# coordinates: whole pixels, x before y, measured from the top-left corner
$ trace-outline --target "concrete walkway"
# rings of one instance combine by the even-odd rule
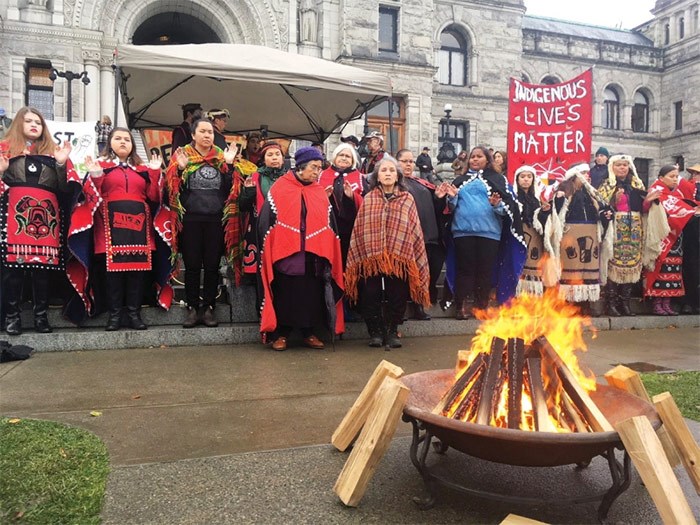
[[[108,444],[112,466],[103,518],[105,523],[356,523],[369,521],[383,523],[498,523],[510,511],[553,523],[595,523],[595,505],[522,507],[447,493],[432,511],[419,511],[410,498],[423,493],[422,480],[408,459],[410,425],[402,423],[358,510],[345,508],[331,490],[347,456],[328,446],[331,434],[382,358],[401,366],[407,373],[454,366],[457,349],[468,348],[471,335],[404,338],[404,348],[389,352],[364,346],[364,342],[342,341],[333,350],[315,351],[297,347],[279,354],[259,345],[191,347],[38,353],[26,362],[0,364],[0,414],[55,420],[89,429]],[[644,330],[607,330],[585,336],[590,349],[580,359],[599,376],[618,363],[639,363],[676,370],[700,370],[700,330],[691,327]],[[555,469],[519,469],[483,462],[449,451],[446,462],[468,473],[471,479],[484,486],[491,484],[512,493],[553,494],[560,490],[588,493],[610,485],[606,463],[598,459],[585,472],[566,467]],[[656,523],[660,520],[645,489],[635,477],[631,488],[613,505],[609,521],[624,523]],[[675,470],[700,520],[700,505],[682,468]],[[99,418],[89,416],[94,409],[103,412]],[[694,425],[696,438],[700,438],[700,426]]]

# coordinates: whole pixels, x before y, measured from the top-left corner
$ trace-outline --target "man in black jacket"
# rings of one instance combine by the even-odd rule
[[[432,160],[430,156],[430,150],[428,147],[424,147],[421,154],[416,158],[416,164],[419,170],[421,178],[430,182],[434,182],[432,179],[434,171]]]
[[[608,149],[604,147],[600,147],[596,152],[593,166],[590,171],[591,185],[597,190],[608,177],[608,167],[609,153]]]
[[[183,122],[173,130],[171,141],[172,151],[174,152],[179,148],[184,146],[192,142],[192,135],[190,127],[192,123],[202,117],[202,106],[198,103],[187,103],[182,106],[183,118]]]

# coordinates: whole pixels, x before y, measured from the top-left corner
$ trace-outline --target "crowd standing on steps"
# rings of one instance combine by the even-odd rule
[[[48,312],[50,294],[62,296],[64,315],[76,324],[104,313],[106,331],[148,329],[140,311],[145,303],[169,309],[174,297],[173,282],[184,265],[185,328],[217,326],[216,303],[222,272],[234,286],[255,286],[262,341],[276,351],[287,350],[293,331],[299,330],[304,347],[320,350],[344,333],[346,320],[365,319],[370,346],[402,347],[400,327],[407,317],[430,322],[430,307],[438,302],[438,283],[443,282],[443,308],[453,301],[455,319],[463,320],[521,294],[541,295],[550,288],[591,316],[603,297],[607,316],[633,316],[639,296],[650,300],[655,315],[700,314],[700,230],[700,164],[690,165],[687,180],[674,165],[664,166],[648,189],[637,174],[633,157],[598,147],[592,167],[582,161],[571,166],[562,179],[546,186],[534,166],[513,166],[513,185],[509,183],[506,151],[482,146],[460,151],[451,167],[455,178],[438,177],[427,145],[416,159],[412,150],[402,148],[392,158],[379,131],[369,131],[361,138],[345,136],[326,158],[323,142],[296,148],[292,169],[285,158],[287,147],[255,130],[247,132],[243,149],[225,135],[231,114],[228,109],[211,108],[203,119],[200,103],[183,104],[183,121],[172,133],[173,152],[165,169],[158,154],[144,161],[137,155],[135,137],[127,128],[113,127],[107,114],[95,125],[100,150],[84,159],[81,178],[70,161],[71,143],[55,144],[38,109],[24,106],[10,119],[0,114],[5,134],[0,143],[0,319],[6,333],[15,337],[23,332],[21,313],[24,300],[31,295],[35,332],[51,333]]]

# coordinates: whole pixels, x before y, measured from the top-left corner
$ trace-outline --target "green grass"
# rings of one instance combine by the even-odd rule
[[[107,449],[102,441],[94,435],[84,430],[70,427],[54,422],[26,419],[11,424],[9,418],[0,418],[0,523],[55,524],[98,524],[109,470]]]
[[[700,422],[700,372],[694,371],[684,371],[673,373],[645,373],[641,374],[642,380],[651,397],[667,391],[670,392],[684,417]]]

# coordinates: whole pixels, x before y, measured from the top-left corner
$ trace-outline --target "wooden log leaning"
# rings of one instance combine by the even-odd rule
[[[585,390],[581,387],[576,379],[558,354],[545,337],[539,337],[532,343],[539,347],[542,357],[550,361],[555,368],[565,390],[579,410],[585,415],[586,421],[594,431],[600,432],[615,431],[604,415],[593,401]]]
[[[387,376],[396,379],[402,376],[404,372],[401,368],[383,359],[378,365],[360,394],[339,425],[332,435],[331,442],[340,452],[344,451],[354,442],[366,420],[373,401],[378,390]]]
[[[355,507],[364,495],[368,485],[379,463],[391,441],[409,394],[409,389],[398,380],[386,376],[378,391],[366,422],[359,437],[334,486],[334,491],[345,505]]]
[[[697,494],[700,495],[700,448],[694,439],[675,401],[669,392],[665,392],[654,397],[653,402],[659,415],[668,431],[667,435],[671,438],[679,453],[682,462],[693,484]]]
[[[670,525],[683,524],[695,524],[694,515],[686,499],[679,483],[664,453],[660,442],[646,416],[638,416],[623,421],[617,425],[616,429],[620,436],[626,450],[639,473],[660,514],[663,523]]]
[[[546,432],[555,432],[556,430],[549,417],[544,386],[541,369],[541,359],[539,356],[529,355],[526,361],[531,394],[533,405],[535,426],[537,431]]]
[[[652,401],[641,379],[640,374],[629,368],[622,365],[618,365],[604,374],[604,376],[609,385],[637,396],[652,404]],[[681,463],[681,458],[678,449],[669,435],[665,424],[656,431],[671,466],[675,468]]]
[[[498,378],[506,343],[506,341],[500,338],[494,337],[491,342],[491,350],[489,354],[483,381],[481,388],[481,395],[478,404],[476,424],[488,425],[497,403],[496,397],[498,389]]]
[[[500,522],[500,525],[547,525],[543,522],[536,520],[513,514],[509,514],[504,520]]]
[[[485,365],[486,361],[483,354],[478,354],[468,368],[464,369],[452,386],[445,394],[433,410],[432,413],[439,415],[447,408],[451,406],[456,401],[460,401],[469,393],[464,390],[470,383]]]

